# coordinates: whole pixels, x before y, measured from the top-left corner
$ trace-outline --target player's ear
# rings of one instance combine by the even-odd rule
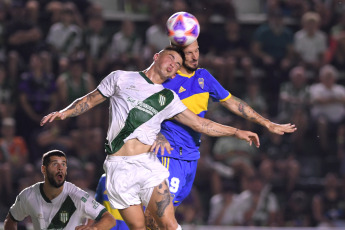
[[[159,53],[157,53],[153,56],[153,60],[156,61],[158,59],[159,55]]]
[[[45,174],[46,170],[46,168],[43,164],[41,167],[41,173],[44,174]]]

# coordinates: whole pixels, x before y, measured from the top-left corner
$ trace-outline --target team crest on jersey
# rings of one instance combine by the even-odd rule
[[[160,94],[159,97],[158,101],[159,99],[159,103],[161,106],[165,105],[166,101],[166,97]]]
[[[60,214],[60,218],[59,218],[62,223],[67,223],[69,219],[69,215],[66,211],[62,211]]]
[[[199,85],[203,90],[204,88],[204,78],[199,78],[198,81]]]

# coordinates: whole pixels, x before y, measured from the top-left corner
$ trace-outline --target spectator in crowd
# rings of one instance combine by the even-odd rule
[[[208,222],[209,225],[221,225],[234,226],[238,225],[238,214],[237,207],[238,209],[237,202],[237,196],[235,186],[232,182],[228,180],[223,182],[223,186],[222,192],[213,196],[210,200],[210,212]]]
[[[120,69],[133,70],[137,68],[142,69],[144,68],[144,62],[142,57],[142,53],[143,45],[142,40],[136,32],[136,27],[134,22],[129,19],[122,20],[122,22],[120,31],[114,34],[109,52],[111,62],[113,63],[113,69]]]
[[[166,9],[162,9],[152,16],[152,22],[150,26],[146,29],[145,33],[145,37],[146,45],[144,55],[145,61],[146,59],[148,64],[152,61],[150,59],[154,53],[156,53],[163,49],[168,45],[170,44],[166,31],[166,22],[168,19],[172,14],[171,10]]]
[[[89,169],[88,171],[90,176],[88,177],[92,182],[92,178],[97,174],[98,175],[102,173],[102,169],[98,169],[97,165],[101,165],[104,161],[104,156],[98,153],[103,152],[104,146],[104,138],[103,130],[98,126],[93,118],[92,114],[85,113],[81,115],[76,118],[76,127],[69,132],[67,136],[70,142],[71,152],[73,156],[79,160],[83,167]]]
[[[345,124],[342,124],[338,129],[336,140],[337,140],[336,146],[337,146],[336,152],[337,150],[337,156],[340,163],[339,166],[339,173],[343,179],[344,181],[345,179]],[[344,190],[345,188],[345,187],[343,188]]]
[[[237,208],[237,215],[239,215],[239,225],[244,226],[276,226],[277,222],[277,217],[279,210],[278,202],[275,194],[271,192],[271,186],[264,181],[258,174],[256,174],[250,178],[248,185],[248,189],[245,190],[238,195]]]
[[[215,45],[216,49],[216,53],[215,58],[218,57],[221,59],[221,68],[217,68],[218,72],[218,77],[221,84],[226,88],[232,91],[235,91],[237,87],[234,85],[235,79],[236,70],[240,68],[243,72],[242,74],[247,80],[251,79],[252,73],[252,61],[249,55],[249,43],[240,31],[240,27],[239,23],[235,20],[227,20],[224,24],[224,36],[219,36]]]
[[[341,12],[338,16],[338,20],[336,24],[331,27],[330,34],[330,38],[333,39],[337,39],[337,38],[345,29],[345,17],[344,13],[345,8],[343,8]]]
[[[69,58],[67,71],[58,76],[57,81],[58,92],[60,103],[63,106],[67,105],[88,92],[95,87],[95,81],[93,77],[85,70],[85,56],[82,52],[78,52],[78,53],[71,55]]]
[[[216,41],[216,37],[214,29],[211,23],[211,15],[210,8],[206,9],[200,7],[193,10],[194,15],[198,20],[200,27],[200,32],[198,38],[199,51],[200,55],[199,62],[199,66],[204,66],[202,67],[210,69],[210,72],[215,71],[219,71],[219,68],[221,68],[221,64],[215,54],[216,51],[215,42],[209,42],[212,41]]]
[[[286,206],[283,210],[283,226],[286,227],[307,227],[311,226],[312,221],[311,220],[311,209],[307,194],[305,192],[301,191],[294,191],[291,195],[287,203],[286,202]]]
[[[299,162],[295,158],[292,146],[286,139],[286,137],[275,135],[268,133],[264,139],[263,137],[263,144],[261,149],[260,149],[262,156],[259,167],[259,169],[263,179],[268,183],[272,185],[281,187],[286,193],[290,193],[294,189],[299,178],[300,166]]]
[[[87,27],[83,30],[82,50],[85,52],[87,61],[87,72],[95,76],[103,76],[106,70],[108,63],[108,59],[107,55],[108,47],[111,42],[111,36],[105,26],[105,21],[101,13],[96,14],[91,14],[88,18]],[[99,81],[102,79],[98,79],[98,83]]]
[[[1,200],[7,203],[12,202],[13,196],[15,189],[15,184],[23,174],[25,165],[28,164],[29,156],[27,145],[24,139],[20,136],[16,136],[16,122],[14,118],[8,117],[2,120],[1,134],[0,143],[0,154],[4,158],[0,164],[0,169],[1,175],[0,182],[1,186],[5,193]],[[1,188],[0,191],[1,194]]]
[[[182,0],[172,0],[171,5],[171,9],[172,7],[173,12],[179,12],[181,11],[186,12],[190,12],[190,8],[187,2],[188,1]]]
[[[29,70],[21,74],[19,85],[19,104],[16,115],[16,118],[18,122],[18,133],[23,136],[28,143],[33,143],[36,134],[40,128],[39,122],[41,115],[52,109],[56,108],[58,101],[55,80],[53,74],[49,72],[45,72],[42,59],[42,52],[36,52],[31,55],[30,59]],[[32,152],[33,150],[31,144],[29,147]]]
[[[300,60],[300,64],[310,71],[315,72],[320,68],[323,63],[325,54],[327,47],[327,41],[326,34],[319,29],[320,21],[321,20],[319,14],[312,12],[308,12],[303,15],[302,20],[302,29],[296,32],[294,36],[294,46],[296,53]]]
[[[58,125],[51,123],[53,124],[49,124],[41,129],[38,133],[35,142],[35,149],[39,151],[40,150],[44,152],[53,149],[58,148],[67,152],[68,151],[73,148],[73,142],[72,144],[71,139],[68,135],[67,129],[65,126],[68,124]]]
[[[17,103],[15,96],[15,87],[11,82],[11,80],[7,73],[5,66],[2,64],[0,64],[0,118],[2,118],[10,116],[14,116],[14,114],[16,107],[16,101]]]
[[[334,67],[330,65],[326,65],[321,68],[319,73],[320,83],[316,83],[311,85],[310,89],[311,111],[311,118],[315,125],[317,130],[317,134],[320,138],[320,144],[323,151],[327,151],[333,145],[329,145],[329,141],[334,139],[330,137],[334,137],[339,125],[344,121],[345,115],[345,87],[341,85],[336,83],[338,75],[338,71]]]
[[[293,52],[293,35],[291,30],[283,24],[282,12],[279,10],[275,10],[268,12],[268,22],[255,29],[252,45],[252,51],[257,66],[264,69],[267,81],[266,80],[265,89],[268,93],[267,97],[270,98],[270,105],[269,112],[271,116],[275,116],[277,113],[278,97],[280,84],[285,81],[284,74],[292,64]]]
[[[175,214],[176,218],[178,222],[185,225],[198,224],[203,223],[202,220],[204,212],[202,205],[202,203],[200,193],[195,187],[193,187],[190,193],[176,211]]]
[[[226,165],[234,169],[236,176],[240,178],[240,183],[241,189],[246,189],[247,182],[248,178],[254,175],[255,171],[254,167],[254,163],[258,155],[258,151],[252,146],[247,146],[246,142],[241,141],[229,136],[230,137],[221,137],[217,139],[214,145],[213,150],[214,160],[222,162]],[[235,127],[243,128],[243,122],[238,119],[233,125]]]
[[[31,55],[36,50],[38,45],[42,38],[42,34],[40,30],[39,25],[33,24],[27,20],[26,15],[26,9],[23,1],[19,0],[16,0],[11,2],[11,19],[7,25],[5,29],[6,33],[5,37],[7,53],[8,57],[8,72],[11,79],[18,79],[18,73],[26,67],[26,63],[28,63]]]
[[[267,101],[262,92],[262,88],[259,80],[255,79],[252,79],[247,82],[245,88],[246,86],[245,92],[243,96],[243,100],[252,108],[264,117],[269,117],[268,112],[268,105]],[[251,130],[261,130],[262,127],[254,123],[247,120],[245,122],[246,129],[247,128]],[[285,122],[288,123],[288,121]]]
[[[46,40],[47,44],[50,46],[50,49],[54,56],[57,60],[59,64],[59,72],[63,71],[66,67],[66,59],[62,59],[67,57],[76,51],[80,47],[81,43],[82,29],[75,23],[74,16],[75,12],[73,8],[72,8],[70,4],[64,4],[63,7],[60,21],[55,23],[50,27]]]
[[[333,51],[331,47],[328,51],[326,61],[332,65],[344,74],[345,70],[345,29],[343,32],[339,33],[339,34],[334,41],[334,46]]]
[[[307,131],[309,127],[309,105],[310,99],[309,92],[308,77],[307,79],[305,68],[301,66],[297,66],[290,70],[289,75],[289,81],[282,84],[280,88],[279,97],[279,109],[278,118],[283,122],[291,121],[299,127],[299,131],[291,135],[291,140],[295,145],[297,149],[301,150],[302,146],[304,146],[304,139]]]
[[[47,27],[45,31],[48,32],[50,26],[61,21],[62,14],[63,8],[63,3],[59,1],[50,1],[50,2],[46,4],[44,9],[44,13],[47,18],[47,21],[43,23],[44,27]]]
[[[142,14],[147,15],[153,14],[159,11],[160,6],[159,1],[151,0],[152,1],[142,0],[128,0],[130,1],[125,1],[124,5],[124,9],[126,13]]]
[[[6,58],[6,45],[5,37],[6,33],[5,33],[7,12],[6,8],[6,4],[3,2],[1,2],[0,5],[0,62],[5,62]]]
[[[339,180],[338,176],[334,173],[327,173],[324,179],[323,191],[318,194],[314,195],[312,203],[312,214],[317,226],[322,227],[345,227],[345,205],[342,193],[339,186]]]
[[[25,6],[27,14],[27,18],[30,23],[37,25],[39,25],[40,13],[40,3],[38,1],[34,0],[30,0],[26,2]]]

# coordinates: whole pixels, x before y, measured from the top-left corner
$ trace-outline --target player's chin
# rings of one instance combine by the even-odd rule
[[[198,63],[197,62],[195,63],[196,62],[192,63],[190,65],[186,65],[190,68],[188,69],[195,71],[198,67]]]

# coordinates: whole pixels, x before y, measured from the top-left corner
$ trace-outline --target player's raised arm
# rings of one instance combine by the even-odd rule
[[[45,116],[41,121],[40,125],[42,126],[48,122],[51,122],[55,120],[63,120],[69,117],[74,117],[79,115],[89,110],[90,109],[106,100],[106,96],[105,98],[96,88],[95,90],[89,93],[82,97],[77,99],[64,109],[62,110],[53,112]]]
[[[257,134],[249,131],[242,130],[232,127],[219,124],[208,119],[202,118],[198,116],[192,112],[188,109],[187,109],[180,113],[174,117],[177,121],[183,124],[188,126],[196,131],[210,136],[214,136],[218,137],[223,136],[234,136],[239,139],[247,141],[251,145],[253,142],[257,148],[260,144],[259,139]]]
[[[250,121],[252,121],[265,127],[271,132],[277,134],[282,135],[285,133],[291,133],[296,131],[297,129],[294,125],[289,123],[287,124],[280,124],[274,123],[267,119],[263,117],[259,114],[247,104],[247,103],[240,99],[232,95],[228,100],[221,102],[221,104],[229,110],[238,115]]]

